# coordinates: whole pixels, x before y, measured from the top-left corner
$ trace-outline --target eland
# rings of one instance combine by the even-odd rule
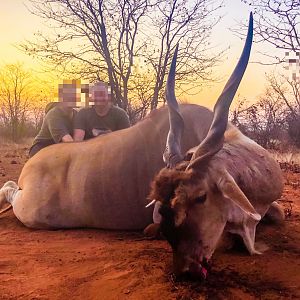
[[[210,259],[221,235],[225,230],[241,235],[246,246],[251,254],[259,253],[254,246],[256,225],[264,215],[273,211],[273,215],[282,216],[282,212],[275,201],[281,195],[283,184],[280,168],[267,151],[245,136],[241,132],[228,122],[228,110],[248,63],[252,40],[253,22],[251,14],[247,39],[241,58],[217,102],[213,112],[201,106],[192,104],[178,105],[175,96],[175,70],[178,47],[176,48],[167,82],[167,106],[151,112],[146,118],[130,128],[118,131],[80,143],[65,143],[52,145],[43,149],[27,161],[23,168],[17,183],[9,180],[0,190],[0,210],[8,202],[12,205],[15,216],[27,227],[41,229],[77,228],[82,227],[123,230],[140,230],[152,221],[152,211],[145,207],[150,192],[150,198],[161,206],[154,217],[160,220],[160,228],[173,248],[175,269],[178,273],[188,271],[201,274],[204,260]],[[150,184],[156,174],[151,190]],[[168,168],[163,168],[165,162]]]
[[[189,128],[184,128],[186,120],[182,114],[175,97],[175,75],[177,48],[173,57],[167,83],[167,102],[169,107],[170,121],[170,130],[168,135],[166,149],[163,156],[167,167],[162,169],[153,181],[149,199],[155,201],[158,208],[154,210],[154,219],[159,221],[160,229],[173,249],[173,262],[175,274],[182,274],[187,273],[194,276],[206,276],[207,262],[212,256],[223,233],[228,232],[240,235],[250,254],[261,254],[255,247],[255,239],[256,227],[260,220],[267,214],[274,219],[281,220],[285,217],[276,201],[281,195],[283,187],[282,173],[278,164],[265,149],[244,135],[228,121],[229,108],[248,64],[252,42],[253,30],[253,18],[251,13],[250,17],[247,37],[242,55],[236,67],[216,103],[214,108],[213,119],[206,137],[195,147],[188,152],[188,159],[183,159],[181,143],[183,132],[188,132]]]

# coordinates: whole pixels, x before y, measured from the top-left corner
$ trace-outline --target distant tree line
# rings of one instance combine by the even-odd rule
[[[17,63],[3,66],[0,70],[0,139],[6,138],[14,142],[18,142],[24,138],[36,135],[42,123],[44,115],[44,108],[47,102],[47,95],[43,89],[46,86],[37,85],[35,80],[32,74],[24,69],[23,65]]]
[[[232,111],[231,120],[242,132],[261,145],[266,148],[277,149],[283,149],[288,145],[293,145],[300,148],[300,82],[299,78],[291,78],[277,74],[271,74],[267,76],[268,85],[265,92],[256,103],[250,105],[245,99],[240,99],[236,108]]]
[[[255,104],[249,104],[246,99],[239,99],[238,103],[231,113],[231,120],[241,131],[264,147],[267,148],[278,149],[286,147],[286,145],[293,145],[300,148],[300,79],[272,73],[267,76],[267,89]],[[49,98],[49,94],[45,90],[45,86],[41,85],[36,85],[32,74],[24,69],[22,65],[18,64],[2,66],[0,73],[0,138],[5,137],[17,143],[25,137],[32,137],[36,135],[43,121],[45,105],[54,100]],[[150,87],[140,85],[142,89],[150,89]],[[143,102],[143,97],[139,99]]]
[[[143,118],[148,112],[164,102],[164,89],[171,56],[177,43],[180,42],[176,82],[177,96],[182,92],[188,93],[205,82],[213,80],[212,69],[222,58],[222,52],[214,53],[210,40],[212,29],[219,22],[218,9],[223,5],[221,0],[100,0],[30,0],[32,13],[45,19],[53,32],[46,34],[37,31],[35,40],[26,41],[19,47],[27,54],[38,58],[43,62],[46,69],[56,70],[62,78],[82,78],[90,81],[103,80],[111,84],[113,100],[116,104],[126,109],[133,124]],[[290,143],[300,147],[300,128],[299,69],[290,78],[276,73],[267,75],[268,87],[256,104],[250,104],[244,99],[240,99],[238,105],[232,112],[232,121],[246,134],[266,148],[276,148],[281,143]],[[6,136],[15,141],[27,135],[36,135],[44,115],[44,106],[49,100],[43,90],[33,89],[33,78],[21,65],[15,64],[0,69],[0,136]],[[278,49],[296,54],[295,67],[299,66],[300,39],[299,35],[300,1],[261,0],[263,1],[240,0],[250,6],[254,12],[255,30],[255,42],[269,44]],[[283,63],[287,58],[274,57],[271,53],[264,53],[276,63]],[[242,23],[235,32],[242,35],[246,28]]]

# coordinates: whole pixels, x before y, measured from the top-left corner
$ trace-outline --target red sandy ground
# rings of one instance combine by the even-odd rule
[[[281,203],[285,208],[288,216],[284,226],[262,225],[258,228],[257,240],[266,243],[270,249],[260,256],[250,256],[243,250],[221,250],[214,254],[212,269],[206,282],[175,282],[171,268],[172,259],[171,250],[165,241],[150,240],[144,239],[141,233],[115,232],[88,229],[47,231],[41,230],[32,230],[25,227],[15,218],[11,209],[0,216],[0,299],[135,299],[175,299],[179,300],[202,299],[300,299],[300,186],[300,174],[285,171],[285,188]],[[0,148],[0,186],[9,179],[16,181],[25,162],[27,150],[25,146],[3,145]]]

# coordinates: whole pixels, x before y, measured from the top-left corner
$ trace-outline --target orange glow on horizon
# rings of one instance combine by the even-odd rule
[[[23,53],[14,46],[26,40],[34,39],[34,32],[40,30],[47,33],[48,28],[44,25],[42,20],[30,13],[25,6],[29,6],[29,0],[14,0],[12,1],[0,1],[0,24],[3,29],[0,39],[1,46],[0,51],[1,58],[0,65],[11,63],[22,62],[26,68],[33,69],[37,77],[50,82],[53,87],[53,94],[56,92],[57,84],[65,78],[58,78],[53,74],[39,72],[41,64]],[[217,45],[219,49],[230,48],[226,53],[228,57],[215,70],[217,77],[222,78],[222,82],[213,83],[203,89],[198,91],[196,95],[183,95],[179,97],[188,102],[204,105],[211,108],[220,94],[238,59],[243,47],[244,42],[235,36],[229,29],[236,24],[236,20],[240,20],[243,15],[244,19],[248,18],[249,10],[247,6],[242,4],[240,0],[225,0],[225,6],[223,10],[225,14],[224,18],[214,31],[212,39],[212,44]],[[253,102],[264,92],[265,80],[265,72],[269,72],[272,69],[258,64],[249,64],[238,91],[236,95],[247,98],[249,102]],[[254,44],[252,49],[251,60],[256,60],[257,53],[259,49],[258,45]]]

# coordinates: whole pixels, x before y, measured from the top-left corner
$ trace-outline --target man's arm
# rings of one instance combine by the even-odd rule
[[[69,130],[67,127],[65,119],[55,111],[50,111],[48,115],[48,117],[47,121],[49,130],[52,137],[55,143],[66,142],[70,142],[74,141]]]
[[[73,137],[74,141],[83,141],[85,136],[86,130],[86,116],[87,112],[85,109],[81,109],[74,117],[73,124]]]
[[[74,129],[73,133],[73,137],[74,141],[82,141],[84,140],[85,132],[83,129]]]

